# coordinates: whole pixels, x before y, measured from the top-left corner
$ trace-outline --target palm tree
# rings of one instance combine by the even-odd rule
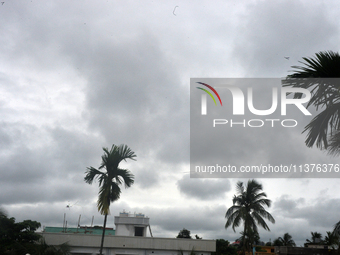
[[[307,239],[306,240],[307,243],[313,244],[317,244],[322,243],[322,234],[318,232],[311,232],[311,238],[312,236],[311,240]]]
[[[338,222],[334,225],[334,228],[332,233],[335,239],[335,244],[338,248],[338,254],[340,254],[340,221]]]
[[[284,246],[295,247],[296,245],[293,239],[292,240],[292,236],[288,233],[286,233],[282,236],[284,237],[278,237],[275,241],[274,239],[274,243],[278,244],[280,244],[275,246]]]
[[[282,242],[279,238],[277,238],[273,240],[273,246],[284,246]]]
[[[120,185],[125,184],[125,188],[130,187],[134,182],[134,175],[128,170],[119,168],[120,161],[125,161],[128,159],[135,160],[136,154],[126,145],[112,145],[112,147],[109,151],[108,148],[103,148],[104,154],[102,157],[102,162],[98,170],[93,167],[87,167],[86,175],[84,179],[86,183],[92,184],[92,183],[96,178],[98,180],[100,189],[97,203],[98,211],[103,215],[105,215],[104,219],[104,223],[100,251],[100,255],[102,255],[103,244],[104,240],[105,230],[106,226],[107,216],[110,212],[109,208],[111,203],[119,199],[121,192]],[[102,172],[101,169],[105,169],[107,171]]]
[[[314,144],[321,149],[328,149],[330,154],[334,154],[335,155],[340,153],[340,135],[334,136],[333,135],[340,131],[340,85],[337,79],[327,79],[330,78],[340,78],[340,54],[332,51],[318,52],[314,58],[303,58],[304,62],[300,62],[305,66],[291,66],[296,70],[292,75],[288,75],[287,78],[283,82],[283,86],[288,86],[307,89],[311,89],[311,98],[307,106],[308,107],[314,105],[318,111],[319,106],[323,111],[313,118],[311,122],[306,126],[303,132],[307,132],[306,145],[311,148]],[[302,98],[302,93],[295,93],[293,98]],[[312,79],[305,79],[307,78],[314,78]]]
[[[252,247],[252,245],[259,245],[260,243],[260,237],[258,232],[254,232],[251,230],[249,230],[248,233],[244,233],[243,231],[240,232],[241,236],[236,240],[240,242],[240,246],[243,247],[244,247],[245,250],[250,250]]]
[[[324,244],[329,246],[333,248],[334,250],[334,246],[335,246],[339,243],[339,239],[334,232],[328,231],[325,233],[327,234],[324,238]]]
[[[270,222],[275,223],[275,220],[272,215],[265,210],[264,206],[270,207],[272,201],[268,199],[266,193],[262,192],[262,185],[255,180],[249,180],[246,186],[244,186],[243,182],[238,182],[236,186],[237,191],[237,195],[234,195],[233,200],[233,205],[227,211],[225,217],[228,219],[225,225],[225,229],[231,226],[235,233],[235,227],[239,227],[242,221],[244,229],[242,235],[247,236],[251,239],[250,235],[254,235],[258,234],[258,230],[257,225],[259,225],[266,230],[270,231],[270,230],[264,219],[268,219]],[[245,241],[242,246],[245,250]]]

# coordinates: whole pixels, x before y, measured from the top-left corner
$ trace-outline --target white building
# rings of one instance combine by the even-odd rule
[[[129,215],[129,213],[124,212],[119,215],[120,216],[115,216],[114,222],[116,226],[115,235],[120,236],[137,236],[146,237],[147,228],[149,227],[150,232],[151,234],[151,229],[149,223],[149,218],[145,217],[145,215],[140,213],[138,214],[133,215]]]
[[[103,254],[108,255],[179,255],[182,251],[184,255],[188,255],[192,251],[194,251],[196,255],[211,255],[211,253],[216,251],[216,240],[173,238],[157,238],[153,237],[149,223],[149,219],[142,214],[137,214],[131,215],[124,212],[115,217],[115,224],[116,226],[115,235],[105,235],[104,243]],[[101,239],[101,234],[94,234],[89,231],[81,232],[67,232],[67,231],[56,233],[48,232],[44,231],[42,234],[48,244],[53,245],[59,245],[66,242],[71,246],[71,253],[77,255],[82,255],[99,254]],[[147,228],[149,228],[150,236],[147,236]]]

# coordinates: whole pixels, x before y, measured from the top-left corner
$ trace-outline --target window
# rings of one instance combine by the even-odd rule
[[[135,227],[135,236],[143,236],[144,231],[144,227]]]

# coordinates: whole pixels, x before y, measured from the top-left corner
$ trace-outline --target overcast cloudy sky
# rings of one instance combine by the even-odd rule
[[[103,217],[96,211],[98,184],[88,185],[83,180],[87,166],[97,167],[101,164],[102,147],[109,147],[113,144],[127,144],[137,155],[137,161],[121,164],[135,173],[135,183],[130,189],[124,190],[120,200],[112,204],[107,227],[113,227],[113,216],[124,210],[144,213],[149,216],[154,237],[175,237],[183,227],[206,239],[224,238],[232,241],[239,237],[240,228],[235,234],[231,229],[224,230],[226,209],[231,206],[236,184],[239,179],[189,179],[190,120],[189,87],[191,77],[263,77],[276,78],[285,77],[302,58],[324,50],[339,51],[340,39],[339,23],[340,5],[337,1],[292,1],[164,1],[17,1],[3,0],[0,5],[0,206],[19,221],[27,219],[39,221],[44,226],[62,226],[65,212],[69,226],[75,226],[81,213],[81,225],[90,225],[93,215],[97,226],[103,223]],[[261,239],[266,242],[289,232],[300,246],[313,230],[325,235],[340,218],[340,179],[259,179],[273,204],[269,210],[276,220],[276,224],[270,224],[271,232],[260,231]],[[264,157],[274,151],[287,152],[283,157],[288,164],[291,157],[320,158],[338,161],[322,152],[304,146],[303,124],[299,131],[285,134],[265,145],[257,136],[250,136],[243,141],[244,149],[234,156],[234,160],[247,158],[255,144],[269,148],[260,152]]]

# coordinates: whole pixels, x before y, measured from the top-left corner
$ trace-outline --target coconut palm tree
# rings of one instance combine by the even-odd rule
[[[340,134],[336,135],[340,130],[340,86],[339,79],[328,79],[331,78],[340,78],[340,54],[332,51],[318,52],[314,58],[303,58],[304,62],[300,62],[304,66],[291,66],[296,70],[283,81],[283,86],[288,86],[307,89],[311,89],[311,98],[307,106],[315,105],[316,109],[321,108],[322,110],[318,115],[314,117],[310,123],[305,128],[303,132],[307,132],[306,145],[311,148],[314,144],[321,149],[328,149],[330,154],[334,154],[335,155],[340,153]],[[295,93],[293,98],[302,98],[302,93]],[[305,79],[307,78],[314,78],[312,79]]]
[[[284,237],[279,237],[275,240],[274,241],[275,246],[284,246],[295,247],[296,245],[293,239],[292,240],[292,236],[288,233],[286,233],[282,236]]]
[[[280,238],[277,238],[273,240],[273,246],[283,246],[283,244],[281,240],[278,239]]]
[[[322,234],[318,232],[311,232],[311,240],[307,239],[306,240],[307,243],[314,244],[319,244],[323,242],[322,239]]]
[[[225,217],[228,219],[225,225],[225,229],[231,226],[235,233],[235,228],[239,226],[243,222],[243,235],[251,238],[250,235],[254,235],[258,234],[258,230],[257,225],[261,226],[266,230],[270,231],[270,230],[265,220],[266,219],[275,224],[275,220],[271,214],[265,210],[264,206],[270,207],[272,201],[268,199],[266,193],[262,192],[262,185],[255,180],[249,180],[245,187],[243,182],[238,182],[236,186],[237,191],[237,195],[234,195],[233,200],[233,205],[227,211]],[[245,241],[243,247],[245,250]]]
[[[255,245],[259,245],[260,243],[260,237],[258,232],[254,232],[250,230],[248,230],[248,233],[244,233],[243,231],[240,232],[241,236],[235,241],[239,241],[240,243],[240,247],[243,247],[245,251],[246,250],[251,250],[252,246]]]
[[[128,170],[119,168],[120,161],[125,161],[128,159],[135,160],[136,154],[126,145],[112,145],[112,147],[109,151],[108,148],[103,148],[104,152],[102,158],[102,162],[99,168],[97,169],[93,167],[88,167],[84,178],[85,182],[91,184],[96,179],[98,180],[100,189],[97,203],[98,211],[103,215],[105,215],[100,251],[100,255],[102,255],[103,244],[104,240],[105,230],[106,226],[107,216],[110,212],[110,203],[115,201],[120,198],[121,191],[120,186],[124,183],[126,188],[130,187],[134,182],[134,175]],[[105,169],[105,172],[100,170]]]
[[[327,234],[324,238],[324,244],[329,246],[333,248],[334,249],[337,245],[338,247],[339,240],[338,236],[333,232],[329,231],[327,231],[326,234]]]

